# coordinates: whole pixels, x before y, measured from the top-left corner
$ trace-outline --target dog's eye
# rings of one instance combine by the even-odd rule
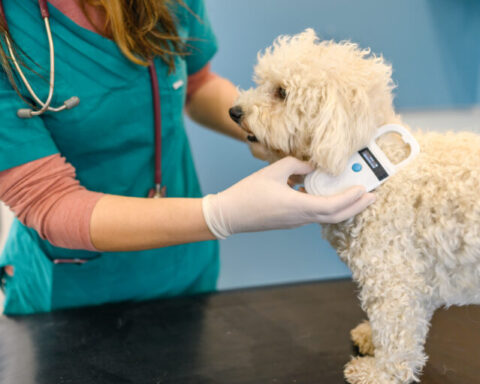
[[[285,100],[287,96],[287,94],[286,89],[282,87],[277,87],[275,94],[276,97],[282,100]]]

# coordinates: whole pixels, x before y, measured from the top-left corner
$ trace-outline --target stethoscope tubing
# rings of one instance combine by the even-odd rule
[[[49,47],[50,66],[49,89],[47,100],[43,103],[34,91],[19,64],[14,53],[11,42],[8,36],[6,36],[6,41],[11,58],[16,70],[27,90],[37,104],[42,107],[36,111],[32,110],[28,110],[30,116],[24,116],[26,117],[39,116],[48,110],[56,112],[55,108],[49,108],[53,97],[54,90],[55,74],[54,47],[48,18],[44,18],[45,28],[47,32]],[[19,117],[24,117],[21,111],[28,111],[22,109],[18,111]]]
[[[44,21],[45,29],[47,36],[49,47],[50,74],[49,81],[49,91],[46,102],[44,102],[40,99],[31,86],[22,69],[18,62],[13,50],[12,43],[9,38],[8,33],[5,37],[6,44],[12,61],[21,80],[28,92],[35,102],[35,103],[41,107],[37,110],[27,108],[18,110],[17,113],[18,117],[23,118],[30,118],[34,116],[38,116],[48,111],[55,112],[59,112],[66,109],[70,109],[78,105],[79,101],[78,97],[73,97],[64,102],[62,106],[56,108],[51,106],[51,103],[53,99],[55,79],[55,54],[53,40],[49,20],[49,16],[48,6],[46,0],[38,0],[41,16]],[[3,7],[3,2],[0,0],[0,5],[2,20],[8,32],[8,26]]]
[[[161,160],[162,156],[161,149],[161,133],[162,129],[161,108],[161,104],[159,88],[158,79],[156,68],[154,62],[152,61],[149,66],[149,73],[151,80],[151,84],[153,105],[154,113],[155,155],[155,173],[154,177],[155,187],[155,194],[156,196],[161,193],[162,174],[162,169]]]

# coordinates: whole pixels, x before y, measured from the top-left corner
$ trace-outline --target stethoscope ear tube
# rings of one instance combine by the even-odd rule
[[[65,109],[69,110],[79,105],[80,101],[79,97],[75,96],[72,97],[64,102],[64,105]]]
[[[34,91],[19,64],[13,49],[11,41],[7,33],[5,35],[5,39],[12,62],[18,74],[29,94],[40,108],[37,110],[26,108],[18,110],[16,115],[20,118],[25,119],[41,115],[47,111],[54,112],[59,112],[64,110],[73,108],[79,104],[79,98],[75,96],[65,101],[63,105],[59,107],[51,107],[54,92],[55,72],[55,57],[53,39],[50,27],[48,6],[46,0],[39,0],[40,12],[44,22],[49,45],[50,70],[49,89],[47,100],[44,102],[40,99]],[[0,16],[8,32],[8,26],[3,6],[3,2],[0,0]]]
[[[17,110],[17,117],[21,118],[22,119],[28,119],[33,117],[32,113],[33,111],[33,110],[28,108],[25,108]]]
[[[80,104],[80,100],[78,97],[74,96],[69,99],[65,101],[63,106],[59,108],[56,109],[59,111],[72,109]],[[17,117],[21,118],[22,119],[28,119],[33,117],[34,116],[34,110],[33,110],[29,108],[25,108],[17,110]]]

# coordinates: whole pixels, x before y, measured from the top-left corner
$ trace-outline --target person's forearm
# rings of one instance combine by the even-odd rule
[[[106,195],[97,202],[92,214],[90,226],[90,234],[93,245],[100,251],[120,251],[141,250],[214,239],[205,222],[202,210],[202,200],[190,198],[137,198]]]
[[[231,119],[228,112],[239,94],[236,88],[230,81],[221,77],[217,76],[204,84],[193,94],[186,107],[187,114],[196,122],[202,125],[229,136],[242,141],[246,141],[246,133],[235,123]]]

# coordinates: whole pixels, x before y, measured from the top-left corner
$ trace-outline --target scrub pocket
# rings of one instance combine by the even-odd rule
[[[108,266],[106,265],[108,257],[104,255],[99,254],[93,257],[79,261],[70,261],[63,259],[58,259],[54,261],[50,261],[53,267],[51,303],[51,310],[102,304],[108,301],[110,297],[109,277]]]
[[[29,262],[10,263],[15,267],[15,275],[11,277],[2,272],[3,289],[5,294],[4,314],[9,315],[23,315],[49,311],[64,308],[95,304],[106,300],[106,295],[99,286],[102,279],[101,257],[89,259],[81,264],[73,262],[64,263],[64,262],[57,263],[43,254],[39,254],[34,257],[29,257]]]

